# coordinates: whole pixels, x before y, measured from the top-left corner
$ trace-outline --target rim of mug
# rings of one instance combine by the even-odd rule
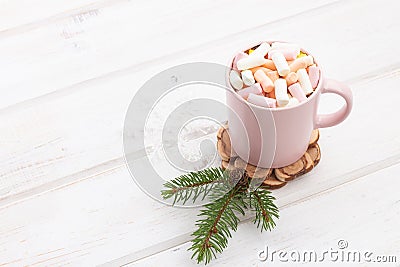
[[[237,51],[235,55],[230,59],[226,75],[226,83],[228,86],[229,90],[233,92],[236,98],[241,99],[239,100],[253,107],[258,108],[263,110],[267,110],[278,111],[282,112],[286,110],[289,110],[297,108],[308,103],[309,102],[315,97],[322,86],[323,76],[323,72],[321,66],[318,62],[313,55],[306,50],[301,47],[300,46],[300,51],[312,56],[313,56],[314,62],[319,68],[320,70],[320,75],[317,87],[316,87],[311,95],[304,101],[294,106],[288,107],[282,107],[284,108],[277,107],[273,108],[269,107],[265,107],[259,106],[249,102],[239,95],[231,85],[230,82],[229,78],[230,72],[232,69],[232,65],[235,58],[239,53],[243,52],[259,45],[265,42],[269,43],[271,45],[273,42],[290,43],[290,42],[276,40],[272,41],[262,41],[258,42],[254,45],[249,48],[242,50]]]

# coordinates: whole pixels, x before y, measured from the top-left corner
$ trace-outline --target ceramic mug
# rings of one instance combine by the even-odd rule
[[[320,69],[320,79],[317,87],[307,100],[295,106],[286,108],[268,108],[262,107],[249,103],[236,93],[230,84],[229,79],[229,70],[226,75],[226,82],[228,89],[226,94],[226,98],[228,107],[228,122],[232,148],[237,155],[246,161],[253,165],[265,168],[279,168],[292,164],[302,157],[308,148],[309,140],[313,129],[323,128],[333,126],[342,122],[349,114],[352,108],[352,93],[349,87],[343,83],[325,77],[320,64],[315,60]],[[341,96],[345,101],[344,106],[336,112],[329,114],[317,114],[320,96],[325,93],[332,93]],[[229,62],[228,66],[232,66],[234,56]],[[303,52],[309,53],[302,49]]]

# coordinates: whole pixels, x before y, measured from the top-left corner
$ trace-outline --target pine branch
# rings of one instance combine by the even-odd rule
[[[236,169],[232,171],[224,171],[220,168],[210,168],[197,172],[193,172],[179,177],[165,184],[168,189],[161,192],[164,198],[169,198],[174,197],[174,204],[179,201],[186,202],[192,197],[194,201],[202,195],[202,199],[209,195],[210,201],[199,214],[202,218],[196,222],[197,230],[191,235],[193,236],[192,245],[189,250],[193,251],[192,259],[195,257],[198,263],[202,262],[209,263],[212,259],[216,257],[216,253],[221,253],[227,246],[228,240],[231,236],[231,230],[236,231],[239,221],[237,214],[245,215],[245,210],[249,208],[255,211],[255,216],[254,223],[263,230],[271,230],[275,225],[274,219],[279,219],[278,210],[273,201],[275,200],[270,191],[265,190],[261,187],[254,191],[248,192],[250,180],[243,170]]]
[[[197,221],[196,226],[199,228],[191,235],[195,237],[192,241],[192,246],[188,249],[193,251],[192,258],[196,258],[197,263],[204,262],[206,264],[210,262],[213,257],[215,258],[217,253],[221,253],[226,247],[231,236],[230,230],[236,231],[239,221],[240,221],[236,214],[237,213],[244,215],[247,207],[246,203],[244,201],[246,193],[241,186],[238,184],[226,194],[223,189],[220,194],[215,194],[211,197],[215,200],[209,204],[205,205],[205,209],[200,212],[199,216],[205,217]]]
[[[274,219],[279,219],[278,209],[274,203],[275,198],[272,196],[270,191],[264,190],[259,188],[257,190],[250,192],[249,200],[252,207],[254,207],[255,217],[253,221],[259,229],[261,223],[261,231],[266,230],[271,230],[276,226]]]
[[[220,183],[226,180],[225,178],[224,171],[220,168],[209,168],[196,172],[192,172],[178,177],[164,184],[164,186],[169,189],[161,191],[161,193],[164,199],[168,199],[174,197],[173,205],[174,204],[181,201],[184,205],[191,197],[194,203],[202,194],[202,201],[204,199],[215,185]]]

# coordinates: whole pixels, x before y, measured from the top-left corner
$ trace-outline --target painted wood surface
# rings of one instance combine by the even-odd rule
[[[395,224],[398,220],[396,187],[384,186],[396,183],[400,159],[400,127],[394,119],[400,108],[397,104],[400,63],[396,55],[400,52],[395,33],[400,25],[396,11],[397,1],[321,1],[290,2],[284,10],[280,4],[269,5],[272,15],[264,17],[264,1],[239,2],[225,1],[174,1],[167,6],[159,1],[62,1],[58,4],[45,0],[19,1],[0,1],[2,15],[0,21],[1,91],[6,93],[0,99],[0,266],[55,265],[119,265],[129,263],[140,266],[152,266],[164,263],[185,266],[192,264],[186,251],[198,209],[181,209],[168,207],[151,199],[138,188],[127,170],[123,159],[122,134],[125,112],[134,94],[145,81],[164,68],[187,62],[208,61],[224,64],[233,53],[250,42],[266,39],[294,40],[308,48],[322,63],[326,75],[348,82],[354,91],[354,109],[349,119],[337,127],[321,130],[322,159],[320,165],[311,173],[274,192],[283,213],[277,229],[270,233],[259,235],[246,220],[230,243],[229,248],[214,264],[261,265],[256,254],[267,243],[276,248],[301,249],[333,246],[338,238],[345,238],[352,247],[363,247],[362,237],[368,234],[377,246],[368,247],[384,255],[400,251]],[[215,136],[215,129],[206,125],[186,134],[190,142]],[[335,97],[327,96],[322,99],[321,111],[332,111],[340,105]],[[156,116],[149,127],[155,132],[160,130],[162,118]],[[149,146],[137,151],[136,158],[140,163],[146,150],[158,144],[150,141]],[[253,13],[243,12],[244,6],[261,6]],[[13,16],[21,5],[32,5],[31,12],[26,9]],[[336,215],[343,218],[339,227],[334,229]],[[209,95],[224,101],[219,93]],[[165,177],[175,175],[166,169]],[[311,216],[316,210],[318,214],[317,220]],[[242,20],[235,19],[242,14]]]
[[[129,261],[136,260],[189,240],[190,233],[194,230],[194,223],[198,210],[167,207],[151,199],[136,186],[122,162],[116,167],[111,163],[104,172],[82,174],[77,181],[70,181],[65,185],[56,185],[44,192],[12,202],[4,203],[4,207],[0,210],[2,229],[5,229],[3,240],[26,240],[17,247],[31,258],[22,259],[20,263],[31,264],[38,260],[46,260],[48,264],[63,260],[72,264],[89,263],[97,264],[128,255]],[[348,120],[338,127],[321,131],[322,161],[312,173],[292,182],[282,189],[275,191],[279,206],[284,206],[299,202],[303,199],[337,187],[376,171],[400,162],[400,144],[398,139],[400,127],[387,126],[385,121],[378,120],[382,116],[390,116],[396,105],[385,104],[384,101],[378,101],[381,112],[372,114],[363,120],[358,118],[367,113],[375,99],[371,97],[376,87],[381,86],[394,93],[398,82],[398,75],[394,74],[380,77],[360,84],[354,95],[359,102],[352,115]],[[5,248],[0,257],[13,260],[15,249]],[[51,252],[54,247],[46,241],[53,237],[62,246],[63,250]],[[87,242],[95,242],[89,249],[83,253],[88,253],[87,257],[81,257],[81,248]],[[42,233],[44,223],[49,234]],[[358,138],[360,142],[349,142],[353,138]],[[365,146],[368,141],[375,145]],[[31,238],[23,239],[30,233]],[[119,249],[113,249],[117,243]],[[359,130],[365,134],[359,135]],[[357,158],[353,151],[357,151]],[[342,144],[339,149],[337,144]]]
[[[207,0],[191,2],[176,0],[164,2],[153,0],[140,3],[133,1],[112,1],[108,4],[99,2],[91,8],[83,8],[79,11],[75,10],[24,31],[18,33],[18,28],[10,33],[0,33],[0,46],[3,78],[1,88],[13,88],[14,93],[1,97],[0,107],[6,107],[19,102],[63,89],[68,91],[71,86],[90,80],[124,71],[141,70],[163,64],[175,64],[170,60],[188,55],[197,55],[199,49],[208,48],[208,52],[224,42],[217,41],[226,38],[237,39],[240,33],[256,29],[281,20],[287,17],[306,15],[320,6],[327,8],[336,3],[332,0],[307,1],[301,5],[296,5],[294,0],[290,0],[285,7],[285,12],[280,12],[283,6],[279,4],[267,5],[272,14],[265,17],[263,9],[254,10],[258,15],[251,13],[243,13],[243,3],[236,1],[213,1]],[[261,6],[264,1],[259,0],[250,0],[245,5]],[[240,13],[242,17],[240,20],[235,19]],[[230,46],[234,51],[239,47]],[[242,44],[248,44],[242,40]]]
[[[228,249],[216,260],[209,266],[219,266],[228,262],[234,262],[236,266],[304,266],[304,264],[316,264],[309,254],[304,257],[306,251],[316,251],[318,260],[322,260],[324,251],[338,251],[337,257],[325,254],[324,261],[317,263],[324,266],[349,266],[353,265],[362,266],[398,266],[400,232],[395,230],[400,219],[399,208],[400,203],[396,187],[400,185],[398,178],[392,174],[400,172],[400,164],[372,173],[361,178],[334,188],[306,198],[281,208],[281,216],[279,224],[275,230],[260,234],[251,221],[242,224],[234,235]],[[198,266],[189,259],[187,249],[191,245],[186,243],[126,266]],[[379,260],[378,256],[397,256],[397,262],[388,263],[374,262]],[[282,257],[282,262],[276,253],[272,259],[272,251],[283,251],[288,253]],[[290,253],[299,252],[302,262],[293,262],[298,259],[294,256],[292,262]],[[342,251],[346,253],[361,253],[360,258],[346,255],[342,259]],[[342,240],[348,243],[346,248],[339,248],[338,242]],[[261,251],[267,251],[266,246],[269,250],[269,257],[265,259],[265,254],[259,255]],[[368,257],[364,257],[364,252],[369,252]],[[376,183],[377,179],[382,183]],[[112,264],[118,264],[117,260]]]
[[[379,29],[394,29],[398,20],[394,19],[395,13],[390,17],[392,9],[388,6],[375,7],[375,1],[369,2],[374,9],[367,9],[364,2],[355,1],[352,6],[342,3],[342,9],[335,7],[343,18],[348,18],[348,24],[352,23],[352,27],[357,28],[356,32],[346,33],[341,25],[335,22],[330,6],[310,11],[313,16],[305,16],[302,20],[304,28],[312,28],[317,21],[330,28],[330,32],[321,32],[321,38],[316,39],[311,35],[305,35],[293,30],[299,23],[297,18],[289,18],[281,21],[279,27],[283,35],[277,30],[269,34],[270,24],[243,34],[243,40],[232,37],[222,40],[220,44],[211,44],[184,58],[165,60],[144,70],[125,69],[120,72],[88,81],[48,95],[4,109],[0,113],[3,124],[2,141],[3,145],[0,157],[6,160],[1,165],[2,184],[0,190],[2,199],[54,181],[77,174],[81,171],[96,167],[111,160],[122,159],[122,132],[125,114],[130,101],[135,93],[144,82],[156,73],[175,64],[197,61],[207,61],[225,63],[235,50],[249,40],[257,40],[266,35],[277,36],[276,39],[298,39],[318,55],[324,67],[326,75],[351,82],[392,71],[398,69],[397,58],[387,54],[388,49],[394,53],[400,49],[395,42],[391,42],[391,36],[383,34]],[[367,26],[376,15],[377,8],[382,8],[381,13],[388,13],[372,31]],[[357,48],[371,42],[376,43],[379,47],[367,52]],[[365,16],[353,20],[354,9],[366,9]],[[356,58],[356,60],[343,64],[343,58]],[[376,57],[383,60],[375,61]],[[343,54],[338,58],[337,53]]]

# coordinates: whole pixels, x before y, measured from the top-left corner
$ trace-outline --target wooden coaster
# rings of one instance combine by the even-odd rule
[[[319,163],[321,155],[320,148],[317,143],[319,139],[319,129],[313,130],[312,134],[310,138],[308,150],[306,152],[298,161],[285,167],[273,169],[260,168],[246,162],[236,155],[232,149],[228,129],[228,125],[220,128],[217,134],[217,149],[222,161],[220,166],[224,169],[232,170],[239,169],[245,171],[246,175],[251,178],[258,179],[264,179],[263,185],[271,189],[276,189],[288,184],[286,183],[310,171]]]

